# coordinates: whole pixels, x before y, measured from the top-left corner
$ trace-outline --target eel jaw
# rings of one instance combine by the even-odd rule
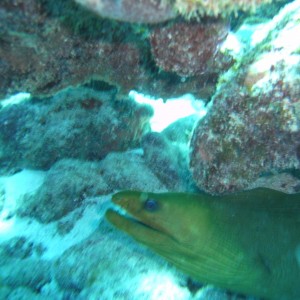
[[[113,209],[108,209],[105,215],[106,219],[112,224],[119,229],[125,232],[131,236],[137,241],[146,245],[150,247],[155,248],[160,245],[164,244],[168,241],[173,239],[172,238],[143,222],[137,219],[130,215],[125,211],[126,213],[124,214],[122,209],[117,211]]]

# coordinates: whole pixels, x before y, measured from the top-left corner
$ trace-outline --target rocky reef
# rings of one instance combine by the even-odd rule
[[[210,21],[199,23],[188,23],[184,22],[172,24],[173,25],[158,28],[153,31],[150,38],[152,54],[157,66],[166,71],[175,73],[183,77],[189,77],[194,75],[219,73],[221,70],[226,68],[226,64],[221,63],[223,56],[219,51],[219,47],[226,38],[228,31],[228,26],[223,22]]]
[[[260,30],[264,33],[260,40],[255,41],[256,36],[252,36],[254,45],[243,53],[235,65],[225,74],[220,78],[216,93],[213,98],[213,105],[206,118],[198,123],[193,134],[191,145],[190,166],[195,180],[199,187],[211,193],[219,193],[230,192],[247,188],[262,175],[271,174],[300,168],[299,152],[300,128],[300,116],[299,112],[300,98],[300,77],[299,73],[300,61],[299,51],[300,47],[299,40],[291,38],[300,31],[299,22],[299,8],[298,1],[285,7],[271,22],[264,24]]]
[[[65,90],[55,95],[50,99],[35,99],[22,103],[5,107],[0,112],[0,121],[2,125],[0,129],[0,146],[1,152],[0,159],[2,167],[31,168],[47,169],[57,161],[63,158],[74,158],[90,160],[95,160],[103,158],[111,151],[123,151],[137,146],[143,134],[149,130],[148,122],[153,112],[151,106],[141,105],[129,100],[113,100],[109,94],[99,92],[86,88]]]
[[[138,11],[145,3],[156,6],[159,1],[135,1],[135,5],[129,7],[125,4],[131,1],[123,1],[124,6],[121,10],[109,10],[112,14],[116,13],[126,17],[127,23],[117,22],[113,19],[97,17],[71,0],[64,1],[59,4],[52,0],[45,1],[31,0],[25,2],[3,0],[0,15],[1,24],[0,35],[1,40],[0,55],[0,98],[20,92],[28,92],[35,96],[50,96],[67,87],[87,84],[112,90],[121,97],[127,96],[129,91],[133,89],[153,96],[164,97],[173,97],[188,93],[207,99],[211,96],[219,70],[182,79],[180,75],[187,72],[162,72],[160,65],[156,65],[151,53],[150,37],[158,25],[164,27],[169,23],[163,23],[156,25],[135,23],[137,18],[144,17]],[[160,22],[166,20],[159,14],[155,14],[150,10],[145,10],[146,15],[152,17],[159,18]],[[104,9],[116,5],[117,1],[104,1]],[[164,44],[156,45],[155,49],[164,48]],[[127,14],[135,9],[138,13]],[[187,32],[188,28],[183,31]]]
[[[84,208],[87,199],[102,195],[106,195],[119,190],[129,189],[136,190],[150,190],[160,192],[171,190],[176,191],[180,191],[193,190],[194,188],[188,169],[187,155],[188,151],[187,141],[179,141],[179,138],[173,144],[166,134],[153,133],[152,132],[144,135],[141,143],[142,149],[123,152],[111,152],[104,158],[100,161],[92,161],[73,159],[68,158],[60,160],[53,164],[49,171],[46,173],[42,183],[34,194],[28,193],[16,208],[18,216],[34,218],[42,223],[48,223],[60,220],[75,210]],[[191,126],[184,126],[185,130],[191,130]],[[70,222],[68,227],[73,227],[72,222]],[[171,130],[167,128],[166,131]]]

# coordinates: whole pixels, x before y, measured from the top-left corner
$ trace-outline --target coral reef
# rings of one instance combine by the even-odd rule
[[[152,107],[144,105],[140,105],[131,100],[115,100],[103,93],[84,88],[64,90],[45,102],[39,99],[33,99],[29,102],[8,106],[0,110],[0,120],[1,124],[0,133],[1,165],[9,167],[36,168],[46,169],[61,158],[75,158],[89,160],[102,159],[108,152],[125,150],[137,146],[143,133],[148,130],[148,122],[152,114]]]
[[[300,56],[298,51],[300,44],[298,39],[294,39],[290,37],[300,31],[299,20],[299,1],[295,1],[282,10],[271,22],[266,24],[265,37],[242,56],[237,64],[226,74],[221,78],[217,92],[213,98],[213,105],[206,118],[199,122],[194,131],[191,143],[190,166],[195,180],[199,187],[211,193],[223,193],[247,188],[257,179],[261,176],[268,173],[300,168],[299,151],[300,129],[300,116],[299,112],[300,98],[300,78],[299,74],[300,62]]]
[[[171,4],[164,0],[123,0],[119,1],[113,0],[75,0],[77,2],[100,15],[100,16],[118,20],[122,21],[140,23],[157,23],[166,21],[171,19],[175,17],[176,13]]]
[[[225,23],[208,20],[210,21],[199,23],[189,23],[183,22],[172,24],[173,25],[158,28],[153,31],[150,38],[152,54],[157,65],[158,66],[165,71],[173,72],[181,76],[187,77],[207,73],[216,73],[218,56],[220,56],[219,49],[220,44],[225,40],[228,32],[228,27]]]

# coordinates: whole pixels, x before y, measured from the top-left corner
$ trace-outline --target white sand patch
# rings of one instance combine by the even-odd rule
[[[35,243],[42,244],[45,249],[42,258],[50,260],[61,255],[68,248],[82,241],[98,228],[100,219],[103,217],[110,196],[105,196],[94,199],[89,199],[89,203],[84,209],[74,226],[66,235],[60,235],[57,231],[58,222],[54,222],[47,224],[42,224],[31,218],[20,218],[15,215],[15,210],[25,194],[31,193],[35,192],[42,183],[44,179],[46,172],[26,170],[14,175],[0,178],[0,183],[4,189],[5,195],[4,206],[0,216],[0,243],[17,236],[22,236]],[[73,216],[83,208],[79,208],[60,221],[66,222],[71,221]],[[100,206],[98,203],[102,203]]]
[[[149,300],[161,300],[165,299],[172,300],[184,300],[189,298],[190,293],[187,289],[182,287],[178,285],[178,278],[175,278],[174,274],[167,270],[161,270],[161,273],[155,272],[150,271],[145,274],[141,276],[139,285],[136,290],[137,296],[140,292],[140,294],[145,294],[149,295]]]
[[[24,102],[30,99],[31,98],[31,94],[30,93],[22,92],[11,96],[1,101],[1,105],[4,107],[6,106],[18,104],[22,102]]]
[[[0,177],[0,180],[5,188],[6,200],[6,204],[12,207],[16,205],[18,199],[25,194],[32,193],[36,191],[40,186],[43,183],[46,172],[42,171],[24,170],[11,176]]]
[[[26,194],[32,193],[37,190],[40,185],[42,184],[46,173],[41,171],[24,170],[20,172],[11,176],[6,176],[0,177],[0,184],[4,198],[3,203],[3,207],[0,213],[0,242],[5,238],[7,234],[9,235],[13,225],[15,222],[15,217],[11,217],[15,214],[15,211],[21,198]]]

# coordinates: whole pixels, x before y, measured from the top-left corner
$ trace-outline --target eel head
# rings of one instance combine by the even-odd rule
[[[158,194],[134,191],[122,191],[113,195],[112,201],[123,210],[126,214],[110,209],[106,212],[106,217],[114,226],[130,235],[137,241],[145,245],[194,278],[204,283],[209,283],[243,292],[250,292],[257,295],[264,295],[263,287],[260,287],[265,271],[259,260],[247,252],[239,242],[234,230],[228,226],[222,210],[215,210],[212,198],[204,195],[183,193],[164,193]],[[257,287],[258,292],[253,291],[253,286]],[[233,228],[237,226],[233,223]]]
[[[204,208],[199,206],[199,202],[193,194],[167,193],[158,194],[133,191],[123,191],[113,195],[112,202],[116,204],[124,210],[127,214],[123,215],[113,210],[108,210],[106,216],[109,221],[119,229],[124,231],[138,241],[157,251],[162,248],[177,248],[181,245],[194,244],[196,236],[198,241],[201,236],[199,233],[201,229],[200,222],[205,227],[206,237],[208,232],[207,227],[205,223],[208,219],[209,211]],[[197,219],[197,226],[194,225]]]

